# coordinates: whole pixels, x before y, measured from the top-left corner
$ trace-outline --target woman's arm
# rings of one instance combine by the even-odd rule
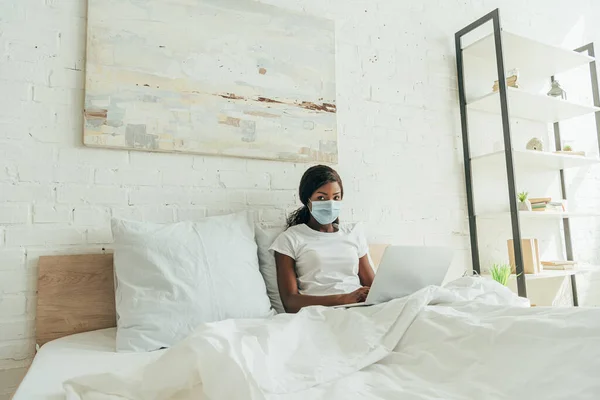
[[[280,296],[287,313],[297,313],[301,308],[314,305],[331,306],[364,302],[367,296],[369,288],[365,287],[359,289],[351,293],[346,294],[322,296],[312,296],[299,294],[296,277],[295,268],[295,261],[291,257],[275,252],[275,256],[277,271],[277,278]]]
[[[369,256],[370,255],[366,254],[359,259],[359,271],[358,275],[362,286],[369,287],[372,285],[374,278],[375,274],[370,262]]]

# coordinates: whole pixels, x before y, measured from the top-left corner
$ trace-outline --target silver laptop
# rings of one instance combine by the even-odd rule
[[[339,307],[348,307],[367,306],[382,303],[390,300],[407,296],[427,286],[442,284],[453,258],[453,251],[448,248],[440,247],[388,246],[385,251],[365,302],[338,306]]]

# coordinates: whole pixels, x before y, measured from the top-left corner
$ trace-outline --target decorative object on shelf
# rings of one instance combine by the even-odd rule
[[[544,269],[549,270],[571,270],[576,269],[577,263],[576,261],[562,260],[552,260],[550,261],[541,261],[541,265],[542,264]]]
[[[546,197],[542,198],[530,198],[529,200],[531,204],[532,210],[533,211],[546,211],[548,203],[552,201],[551,197]]]
[[[550,201],[552,202],[548,202],[546,206],[546,211],[559,212],[564,212],[566,211],[563,201],[555,202]]]
[[[551,84],[551,88],[548,92],[547,95],[551,97],[560,98],[566,101],[567,97],[566,93],[558,81],[554,80]]]
[[[490,269],[490,272],[492,279],[505,286],[507,283],[510,276],[512,272],[511,266],[506,264],[493,264]]]
[[[538,239],[522,239],[521,241],[523,261],[523,270],[525,274],[536,274],[542,272],[543,268],[540,262]],[[516,268],[513,239],[507,241],[509,257],[509,263],[512,268],[512,272],[516,274]]]
[[[532,206],[529,199],[528,198],[528,192],[522,192],[518,194],[519,203],[518,204],[518,210],[521,211],[532,211]]]
[[[543,151],[543,142],[538,138],[532,138],[526,145],[526,149],[529,150],[539,151]]]
[[[573,151],[572,147],[570,145],[566,145],[565,147],[564,145],[563,151],[568,152],[569,152]]]
[[[518,80],[519,74],[519,69],[515,68],[507,72],[507,74],[506,83],[508,87],[519,88]],[[499,82],[497,79],[494,83],[493,88],[493,92],[498,92],[499,90]]]

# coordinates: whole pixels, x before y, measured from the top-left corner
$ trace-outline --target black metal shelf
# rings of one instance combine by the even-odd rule
[[[491,58],[495,56],[495,60],[499,89],[494,101],[499,104],[504,142],[504,155],[508,185],[510,214],[515,258],[518,294],[522,297],[527,297],[526,277],[524,273],[520,221],[517,200],[517,193],[515,179],[515,157],[516,153],[513,149],[510,129],[509,98],[510,93],[506,84],[504,59],[503,38],[507,40],[508,45],[514,45],[513,40],[525,40],[528,46],[536,46],[536,41],[502,32],[499,9],[495,10],[463,28],[455,34],[456,55],[463,150],[471,247],[473,267],[477,273],[481,273],[477,227],[477,217],[475,211],[473,186],[472,163],[469,138],[468,111],[473,107],[468,107],[465,85],[465,77],[463,53],[467,49],[477,47],[478,54],[484,54]],[[600,107],[600,97],[593,42],[572,52],[567,52],[572,62],[589,63],[590,75],[593,94],[594,107],[587,106],[589,111],[595,113],[597,138],[600,150],[600,112],[597,107]],[[463,48],[461,38],[490,21],[493,26],[493,33],[472,45]],[[573,252],[569,219],[566,215],[563,221],[565,245],[567,260],[573,260]],[[559,122],[554,122],[554,134],[556,149],[562,150]],[[564,169],[559,169],[562,199],[567,199]],[[575,274],[571,278],[574,305],[578,307],[578,300]],[[540,44],[546,51],[564,51],[557,47]],[[551,122],[560,120],[550,113]],[[576,55],[578,53],[587,53],[587,57]],[[527,52],[520,55],[527,58]],[[512,118],[524,117],[517,115]],[[509,57],[514,56],[509,51]],[[494,49],[490,48],[493,43]],[[487,47],[482,46],[486,43]]]

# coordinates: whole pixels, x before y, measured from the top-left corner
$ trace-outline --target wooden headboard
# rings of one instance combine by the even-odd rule
[[[38,287],[37,292],[36,341],[40,346],[49,341],[69,335],[116,326],[116,318],[114,288],[113,259],[113,254],[93,254],[89,255],[43,256],[39,259]],[[370,245],[370,254],[373,265],[376,269],[387,245]]]
[[[41,345],[52,340],[68,335],[116,326],[116,319],[113,268],[113,254],[93,254],[91,255],[47,256],[40,257],[38,266],[39,270],[38,277],[36,329],[36,344]]]
[[[371,244],[373,245],[369,245],[369,253],[371,260],[373,266],[376,271],[377,269],[383,256],[385,249],[390,245],[386,244]]]

